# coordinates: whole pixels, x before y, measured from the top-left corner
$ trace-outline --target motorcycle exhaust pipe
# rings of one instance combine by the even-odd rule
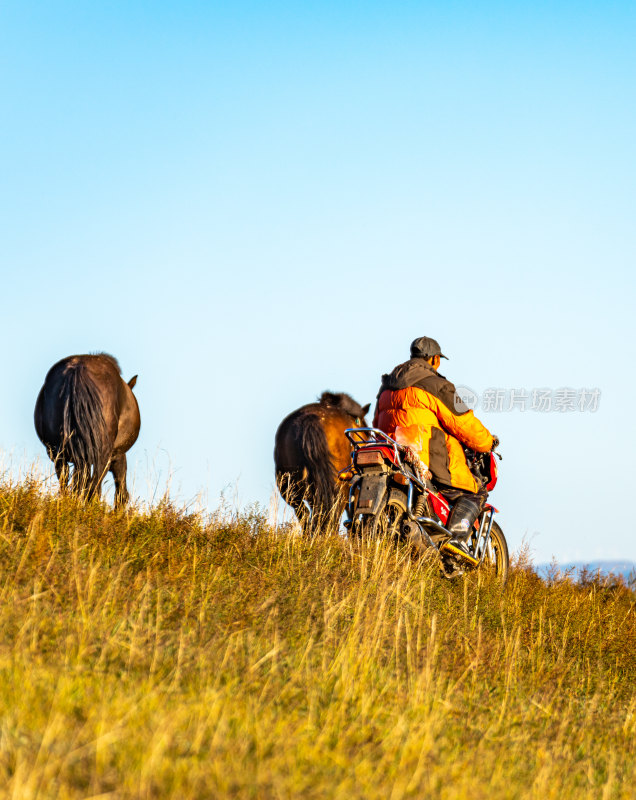
[[[446,528],[436,521],[431,518],[427,517],[423,517],[415,518],[413,519],[421,525],[433,530],[436,533],[444,535],[448,537],[452,536]]]
[[[425,551],[431,548],[437,550],[437,548],[428,534],[421,526],[417,520],[406,520],[402,526],[402,532],[414,546],[421,550]]]

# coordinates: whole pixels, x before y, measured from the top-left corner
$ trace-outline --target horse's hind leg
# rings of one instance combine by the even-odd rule
[[[347,493],[342,485],[335,486],[333,501],[328,505],[323,505],[319,502],[317,493],[314,486],[311,484],[307,491],[307,497],[309,504],[312,509],[310,523],[306,529],[312,533],[325,533],[328,531],[338,531],[339,529],[348,499]]]
[[[59,483],[61,493],[64,494],[68,491],[69,475],[69,466],[62,456],[58,455],[54,461],[55,470]]]
[[[96,496],[99,501],[101,497],[102,484],[105,476],[109,469],[109,460],[102,460],[101,462],[93,466],[93,471],[91,476],[86,494],[87,501]]]
[[[126,454],[122,454],[112,459],[110,466],[110,470],[113,476],[115,484],[115,508],[125,506],[129,499],[126,483],[127,465]]]
[[[276,477],[276,482],[281,495],[286,503],[292,507],[300,524],[304,531],[308,530],[310,516],[308,507],[305,502],[305,496],[306,492],[303,488],[297,476],[290,472],[277,472]]]
[[[90,466],[74,464],[74,467],[71,482],[71,492],[79,497],[86,496],[89,490],[91,482],[91,473]]]
[[[325,533],[330,526],[333,512],[330,508],[326,508],[321,505],[315,500],[309,502],[312,508],[311,515],[310,524],[307,529],[310,533]]]

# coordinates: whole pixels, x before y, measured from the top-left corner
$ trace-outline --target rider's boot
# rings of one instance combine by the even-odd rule
[[[478,499],[464,496],[459,498],[452,508],[447,525],[448,530],[451,534],[451,539],[442,545],[441,550],[450,554],[458,556],[475,566],[480,562],[471,553],[467,544],[477,518],[481,509],[481,504]]]

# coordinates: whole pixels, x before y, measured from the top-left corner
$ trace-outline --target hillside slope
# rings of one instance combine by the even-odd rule
[[[0,487],[0,782],[6,797],[239,798],[629,798],[636,780],[636,622],[634,594],[622,586],[575,585],[567,579],[548,586],[530,569],[516,566],[504,591],[486,575],[448,583],[431,566],[411,560],[409,551],[381,542],[353,546],[334,534],[307,541],[286,530],[272,530],[256,513],[231,521],[198,519],[164,504],[147,513],[121,512],[47,495],[36,483]]]

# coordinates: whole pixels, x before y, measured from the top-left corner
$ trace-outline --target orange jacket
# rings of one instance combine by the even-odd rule
[[[455,386],[434,370],[424,359],[416,358],[397,366],[389,376],[384,374],[374,417],[374,425],[395,438],[397,428],[413,442],[423,462],[428,465],[436,480],[441,483],[475,493],[480,487],[470,471],[460,442],[477,451],[486,452],[492,448],[493,436],[456,395]]]

